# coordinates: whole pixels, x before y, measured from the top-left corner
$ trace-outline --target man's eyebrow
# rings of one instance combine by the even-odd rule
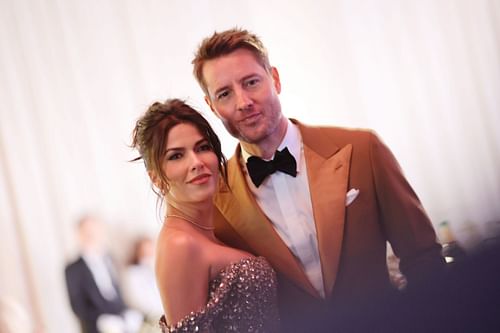
[[[251,78],[256,77],[261,77],[261,75],[257,73],[252,73],[248,74],[239,79],[238,82],[243,82]],[[214,92],[214,94],[215,96],[221,92],[225,90],[229,89],[229,85],[225,85],[221,87],[216,89]]]
[[[241,78],[240,81],[244,81],[250,79],[248,78],[258,77],[262,76],[257,73],[252,73],[250,74],[249,74]]]
[[[229,88],[229,86],[227,85],[225,85],[219,88],[214,91],[214,96],[218,95],[218,94],[224,90],[230,89]]]
[[[239,82],[242,83],[243,83],[248,80],[250,79],[257,78],[262,78],[260,77],[262,76],[257,73],[251,73],[247,75],[246,75],[241,78],[240,78]]]

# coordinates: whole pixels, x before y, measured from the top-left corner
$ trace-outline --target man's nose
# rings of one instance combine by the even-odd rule
[[[243,111],[247,109],[252,106],[253,102],[247,92],[246,92],[242,89],[237,89],[235,92],[236,95],[237,107],[238,110]]]

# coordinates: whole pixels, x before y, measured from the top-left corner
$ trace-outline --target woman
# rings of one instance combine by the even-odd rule
[[[222,154],[220,141],[206,120],[196,111],[177,98],[161,103],[155,102],[138,121],[133,133],[133,145],[141,154],[136,160],[143,159],[154,189],[160,200],[166,200],[166,213],[164,223],[157,240],[156,275],[165,314],[159,322],[164,332],[192,331],[225,332],[270,332],[278,330],[279,322],[276,301],[276,275],[265,259],[225,245],[215,237],[212,215],[214,210],[213,197],[218,188],[220,177],[227,183],[226,160]]]

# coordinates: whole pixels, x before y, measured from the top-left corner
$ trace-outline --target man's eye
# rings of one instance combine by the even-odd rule
[[[258,84],[259,83],[259,79],[255,78],[254,78],[252,79],[251,79],[247,81],[246,82],[246,86],[248,87],[252,87]]]
[[[217,95],[216,97],[218,100],[223,99],[229,96],[229,91],[224,91],[218,94]]]

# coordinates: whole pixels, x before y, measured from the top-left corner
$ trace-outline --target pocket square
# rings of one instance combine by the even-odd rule
[[[352,189],[348,191],[346,195],[346,199],[345,203],[346,207],[348,206],[355,200],[359,193],[359,189],[352,188]]]

